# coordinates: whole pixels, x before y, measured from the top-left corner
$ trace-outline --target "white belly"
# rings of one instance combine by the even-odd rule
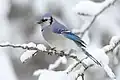
[[[42,32],[44,38],[50,46],[51,47],[55,47],[59,50],[72,49],[70,48],[75,49],[76,49],[76,45],[73,41],[66,38],[62,35],[54,33],[51,31],[50,27],[49,27]]]

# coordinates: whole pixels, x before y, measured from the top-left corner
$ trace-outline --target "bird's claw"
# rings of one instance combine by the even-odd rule
[[[52,55],[52,52],[48,52],[48,55]]]
[[[55,50],[56,48],[57,47],[52,47],[51,50]]]
[[[56,52],[56,47],[54,47],[50,49],[48,53],[48,55],[51,55]]]
[[[76,54],[76,50],[72,49],[70,49],[68,53],[69,53],[69,55],[74,53],[75,54]]]
[[[64,50],[62,50],[61,49],[60,54],[61,57],[64,56]]]

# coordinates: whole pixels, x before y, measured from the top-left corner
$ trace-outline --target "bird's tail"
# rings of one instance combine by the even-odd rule
[[[82,50],[85,54],[97,64],[101,66],[103,65],[97,60],[90,54],[89,55],[88,51],[85,50],[86,46],[85,42],[75,42]]]
[[[90,54],[83,48],[81,48],[84,53],[91,59],[98,65],[102,67],[102,64],[97,60]]]
[[[87,44],[82,40],[78,41],[80,42],[73,41],[80,47],[84,47],[85,49]]]

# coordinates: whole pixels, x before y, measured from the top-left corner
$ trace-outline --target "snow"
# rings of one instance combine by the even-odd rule
[[[28,50],[26,51],[21,55],[20,60],[23,64],[24,63],[29,59],[33,57],[34,54],[35,56],[35,52],[38,50]]]
[[[81,14],[93,16],[99,13],[101,9],[101,4],[100,3],[96,3],[91,1],[81,1],[77,4],[76,5],[73,9],[74,12],[78,14]]]
[[[93,55],[93,57],[95,57],[98,61],[103,64],[104,63],[104,64],[109,64],[109,57],[106,55],[105,51],[103,49],[97,48],[96,47],[91,47],[91,48],[89,47],[88,52]],[[92,49],[92,48],[94,48]],[[89,61],[87,60],[87,61]],[[94,49],[94,50],[93,50]]]
[[[71,72],[73,68],[73,67],[79,62],[75,61],[73,63],[69,65],[67,69],[65,71],[67,72]]]
[[[39,80],[51,80],[49,79],[54,80],[74,80],[74,77],[70,76],[70,75],[63,71],[57,71],[45,70],[41,70],[43,71],[39,70],[36,72],[34,72],[34,76],[35,75],[39,73],[41,73],[38,79]]]
[[[20,59],[22,63],[24,63],[29,59],[36,55],[37,53],[36,54],[37,50],[27,50],[21,55]],[[27,47],[32,48],[30,47],[37,48],[42,51],[46,51],[46,47],[42,44],[40,44],[36,45],[35,43],[31,42],[27,44],[22,44],[21,46],[25,47],[23,48]]]
[[[90,16],[94,16],[101,12],[102,10],[110,4],[112,4],[114,0],[107,0],[103,2],[99,3],[94,2],[89,0],[90,1],[81,1],[77,4],[76,4],[75,8],[74,6],[72,10],[76,13],[82,15]]]
[[[26,46],[31,47],[36,47],[36,44],[32,42],[31,42],[27,44],[26,45]]]
[[[67,60],[65,56],[61,57],[59,57],[55,62],[54,64],[50,64],[49,67],[50,70],[57,68],[61,63],[63,64],[67,64]]]
[[[109,44],[109,45],[104,46],[103,49],[105,52],[112,50],[118,43],[119,45],[120,39],[120,37],[118,36],[113,36],[110,41]]]
[[[116,76],[115,75],[112,71],[110,67],[108,65],[104,65],[104,69],[108,75],[112,80],[116,80]]]
[[[120,41],[120,37],[118,36],[113,36],[111,39],[109,44],[112,45],[114,45]]]
[[[46,48],[43,44],[39,44],[38,43],[37,48],[42,51],[46,51]]]

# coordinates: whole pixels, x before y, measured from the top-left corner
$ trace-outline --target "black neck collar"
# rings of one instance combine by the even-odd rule
[[[50,26],[53,22],[53,17],[51,15],[50,22]]]

